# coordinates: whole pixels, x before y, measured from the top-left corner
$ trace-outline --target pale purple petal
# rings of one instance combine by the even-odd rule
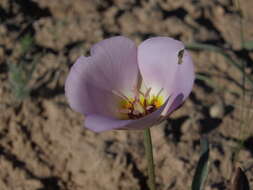
[[[137,83],[138,72],[137,55],[137,48],[134,42],[126,37],[119,36],[117,37],[113,37],[102,41],[94,45],[91,49],[91,53],[92,61],[96,64],[99,76],[98,80],[96,82],[103,87],[105,87],[111,90],[119,91],[125,95],[132,95],[134,89]]]
[[[162,115],[166,116],[166,115],[171,113],[175,109],[186,99],[191,91],[193,85],[194,77],[193,63],[189,54],[185,49],[184,52],[181,65],[179,64],[178,53],[185,48],[182,42],[166,37],[155,37],[147,40],[140,44],[138,48],[138,63],[142,77],[146,86],[152,88],[153,93],[157,93],[161,89],[163,89],[163,95],[165,98],[170,97],[169,102]]]
[[[177,56],[179,51],[184,48],[183,44],[179,41],[166,37],[156,37],[143,41],[138,48],[138,62],[139,68],[145,84],[148,88],[151,87],[157,93],[161,88],[165,88],[168,90],[167,95],[169,95],[171,91],[173,84],[178,65],[178,58]]]
[[[128,120],[121,120],[110,117],[107,117],[102,115],[94,114],[90,114],[92,115],[87,115],[85,119],[85,127],[95,132],[101,132],[110,130],[117,129],[121,128],[127,125],[132,121]]]
[[[97,113],[102,114],[109,116],[116,115],[118,111],[115,109],[118,105],[120,98],[114,94],[110,91],[104,88],[100,88],[94,81],[97,76],[93,71],[94,71],[93,63],[91,63],[91,57],[87,57],[81,56],[72,67],[68,76],[66,80],[65,87],[65,93],[69,103],[72,109],[83,114],[93,113]]]
[[[118,93],[127,94],[133,93],[133,89],[137,82],[138,71],[137,58],[137,49],[134,42],[124,37],[113,37],[98,43],[91,48],[91,57],[80,57],[71,69],[65,85],[65,93],[72,108],[77,111],[84,114],[99,114],[107,116],[117,117],[120,99],[122,99],[116,95]]]
[[[167,100],[164,105],[154,112],[142,118],[134,120],[121,120],[96,114],[87,115],[86,119],[85,120],[85,127],[95,132],[100,132],[117,129],[134,130],[138,130],[154,126],[166,118],[161,115],[168,102],[168,100]]]
[[[184,100],[184,95],[181,93],[177,94],[176,96],[172,95],[170,98],[170,99],[164,109],[162,113],[161,112],[162,117],[167,118],[168,118],[168,116],[182,104]]]
[[[192,90],[192,89],[194,82],[195,77],[194,73],[194,69],[191,57],[187,51],[185,51],[182,63],[178,67],[174,81],[174,85],[171,92],[171,98],[169,102],[164,110],[162,114],[163,115],[165,116],[170,114],[173,111],[178,108],[189,95]]]

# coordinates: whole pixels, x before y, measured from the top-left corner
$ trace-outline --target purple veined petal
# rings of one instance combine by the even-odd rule
[[[194,69],[191,57],[187,51],[185,51],[184,54],[182,62],[178,67],[174,81],[174,85],[171,91],[172,91],[172,93],[170,101],[165,108],[162,114],[163,115],[165,116],[168,115],[180,106],[185,100],[189,95],[192,90],[195,78]]]
[[[89,129],[94,132],[100,132],[112,130],[121,128],[129,124],[130,122],[130,120],[121,120],[114,118],[96,114],[90,114],[92,115],[87,115],[85,119],[85,127]]]
[[[179,41],[166,37],[155,37],[144,41],[139,45],[138,50],[138,65],[145,84],[148,88],[151,87],[153,93],[159,92],[161,88],[165,88],[164,91],[168,97],[170,95],[178,65],[178,52],[183,49],[184,49],[184,45]]]
[[[169,99],[167,99],[164,105],[154,112],[142,118],[134,120],[121,120],[96,114],[87,115],[86,119],[85,120],[85,127],[95,132],[101,132],[106,131],[119,129],[124,130],[138,130],[146,128],[151,127],[166,119],[166,118],[161,115],[168,102]]]
[[[170,100],[167,104],[163,110],[163,112],[161,114],[162,118],[168,118],[171,113],[175,110],[183,103],[184,99],[184,95],[181,93],[177,94],[176,96],[172,95],[171,94]]]
[[[91,57],[87,57],[81,56],[72,67],[68,76],[65,83],[65,93],[69,103],[72,109],[85,115],[89,113],[96,113],[103,114],[109,116],[116,115],[117,111],[115,108],[120,100],[120,98],[107,89],[101,88],[95,83],[94,77],[96,77],[93,70],[93,65]]]
[[[157,93],[161,89],[163,89],[163,95],[166,99],[169,95],[171,97],[167,105],[162,114],[164,116],[168,115],[180,105],[189,95],[192,89],[194,78],[194,73],[193,64],[191,58],[189,54],[186,50],[182,42],[166,37],[155,37],[147,40],[140,44],[138,48],[138,63],[145,85],[152,88],[153,93]],[[179,53],[182,49],[184,51],[181,63],[179,65]]]
[[[103,87],[107,86],[107,88],[111,90],[118,91],[123,94],[127,96],[133,95],[133,90],[137,84],[138,76],[139,69],[138,71],[137,56],[137,47],[133,41],[125,37],[121,36],[116,37],[112,37],[102,41],[94,45],[91,49],[91,56],[93,61],[97,68],[100,80],[96,82]]]
[[[100,114],[106,116],[117,117],[119,104],[121,99],[116,92],[126,95],[133,93],[133,88],[136,86],[138,77],[137,52],[137,48],[134,43],[134,42],[124,37],[113,37],[98,43],[91,48],[91,57],[80,57],[72,67],[65,84],[65,93],[72,108],[77,111],[85,115],[88,114]]]

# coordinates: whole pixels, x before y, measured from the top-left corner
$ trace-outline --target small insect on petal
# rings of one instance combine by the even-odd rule
[[[182,61],[184,53],[184,49],[183,49],[179,51],[178,56],[178,64],[182,64],[182,63],[183,59]]]

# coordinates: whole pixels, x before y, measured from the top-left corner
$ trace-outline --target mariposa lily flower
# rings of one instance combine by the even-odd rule
[[[85,127],[95,132],[99,132],[116,129],[143,129],[153,126],[167,118],[174,110],[178,108],[189,95],[192,89],[194,80],[194,70],[191,57],[185,48],[182,42],[166,37],[156,37],[148,39],[143,42],[137,47],[134,42],[125,37],[117,36],[102,41],[92,46],[89,57],[81,56],[72,67],[65,83],[65,94],[72,109],[85,115]]]

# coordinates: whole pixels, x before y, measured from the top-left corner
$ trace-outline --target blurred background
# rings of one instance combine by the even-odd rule
[[[169,36],[183,41],[193,57],[197,75],[193,91],[183,107],[174,113],[169,120],[151,129],[153,138],[158,190],[186,190],[190,188],[200,153],[200,137],[208,137],[210,144],[210,153],[209,157],[210,167],[205,190],[221,190],[228,189],[231,177],[235,174],[235,166],[241,166],[245,172],[252,187],[253,185],[253,152],[252,105],[253,69],[252,65],[253,55],[253,0],[245,0],[118,0],[0,0],[0,7],[0,190],[7,190],[132,190],[148,190],[147,181],[146,163],[144,159],[143,134],[139,131],[113,131],[97,134],[83,128],[83,117],[69,108],[64,95],[64,82],[71,66],[80,55],[89,55],[89,49],[94,43],[115,35],[124,35],[134,40],[138,44],[151,36]]]

